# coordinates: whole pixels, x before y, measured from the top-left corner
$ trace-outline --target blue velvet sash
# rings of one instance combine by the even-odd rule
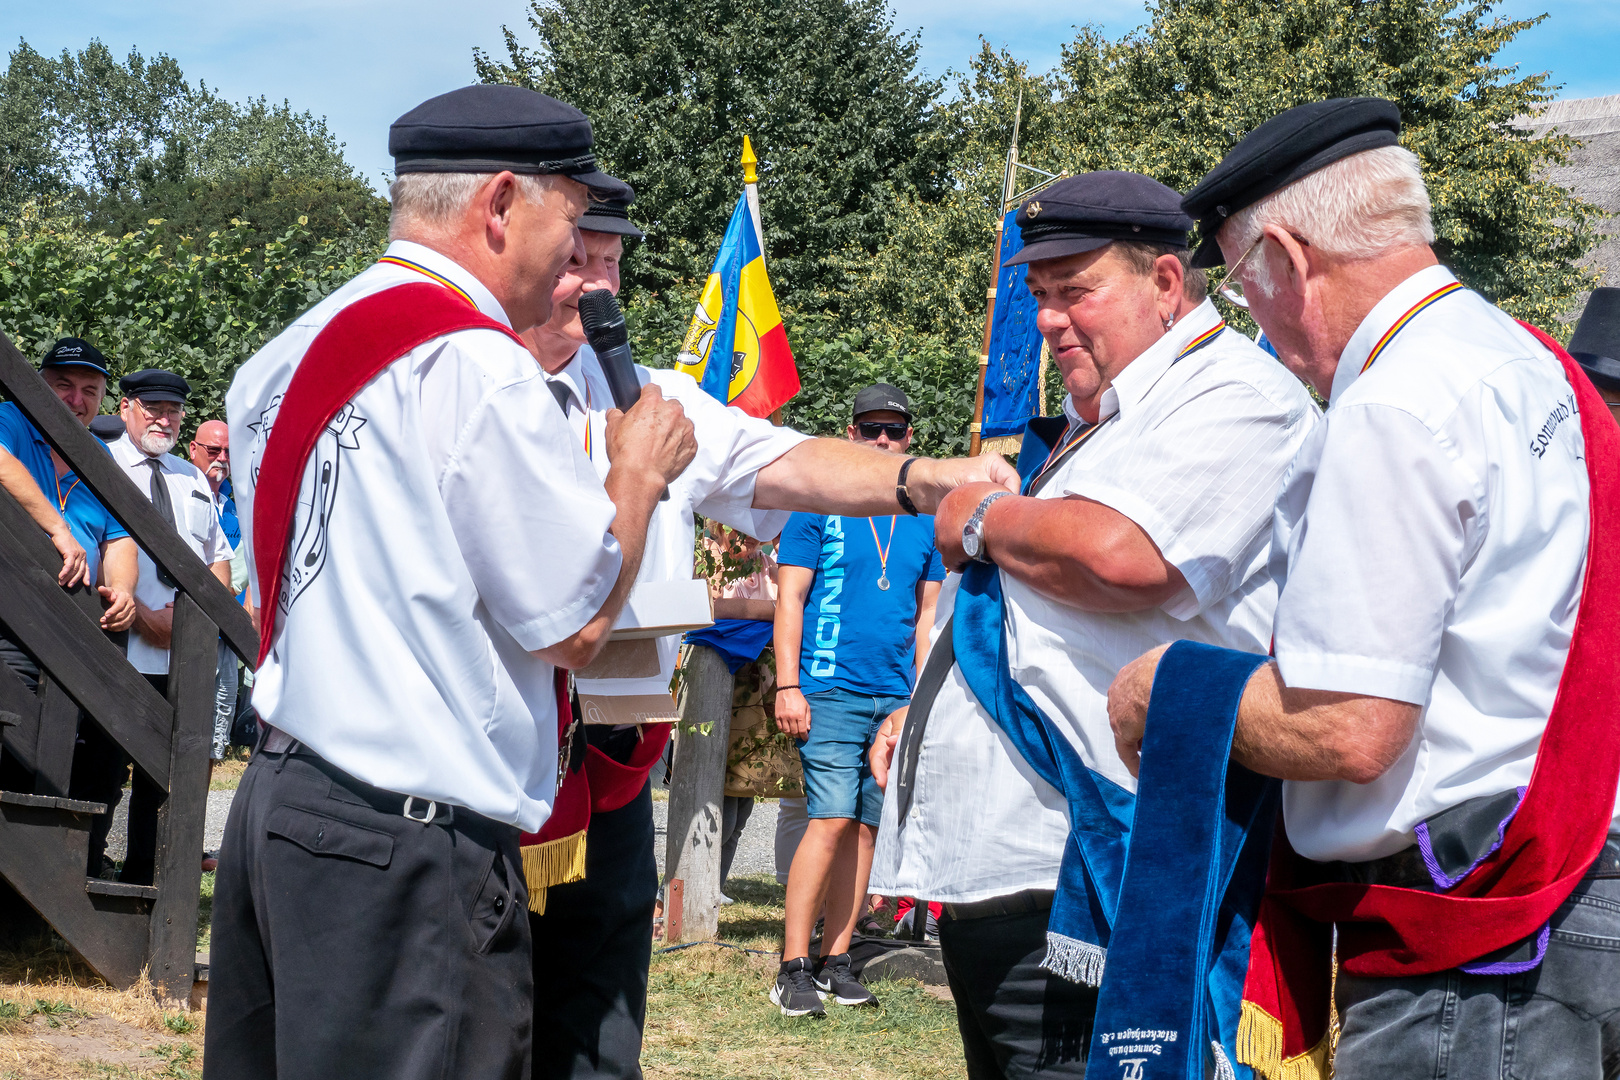
[[[1204,1078],[1207,1048],[1213,1044],[1218,1075],[1231,1078],[1249,938],[1263,888],[1278,785],[1227,762],[1238,702],[1249,677],[1266,657],[1180,641],[1165,653],[1155,685],[1137,797],[1088,768],[1067,738],[1009,675],[999,571],[992,566],[969,564],[955,606],[957,664],[974,695],[1038,775],[1066,796],[1071,826],[1047,933],[1048,951],[1042,967],[1068,979],[1102,987],[1089,1061],[1118,1063],[1133,1080]]]

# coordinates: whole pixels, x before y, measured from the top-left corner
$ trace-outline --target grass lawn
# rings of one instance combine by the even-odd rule
[[[965,1074],[952,1004],[914,982],[876,982],[872,988],[882,1003],[876,1009],[831,1008],[825,1019],[784,1019],[766,997],[777,971],[784,892],[770,876],[732,877],[727,889],[738,901],[722,909],[719,938],[738,949],[703,943],[652,957],[643,1066],[650,1079],[773,1080],[785,1076],[814,1080],[953,1080]],[[0,1080],[134,1080],[139,1077],[193,1080],[201,1075],[204,1014],[161,1009],[144,986],[125,992],[111,991],[72,955],[46,938],[0,952]],[[214,874],[203,875],[197,946],[208,950]]]
[[[880,1007],[855,1009],[832,1006],[824,1020],[783,1018],[767,996],[776,974],[782,937],[783,889],[770,876],[731,877],[726,890],[738,901],[720,910],[720,938],[728,943],[765,951],[769,955],[755,955],[735,949],[703,944],[652,957],[647,1026],[642,1063],[648,1077],[712,1080],[773,1080],[777,1077],[934,1080],[963,1077],[965,1071],[953,1005],[913,981],[874,983]]]

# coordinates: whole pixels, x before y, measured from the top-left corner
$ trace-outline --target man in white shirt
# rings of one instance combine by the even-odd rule
[[[586,879],[548,889],[545,915],[531,917],[535,939],[535,1078],[638,1078],[651,939],[647,935],[658,888],[649,784],[645,780],[653,755],[637,753],[636,798],[619,808],[589,814]],[[882,463],[873,455],[851,456],[844,440],[814,439],[720,404],[683,373],[637,367],[637,376],[683,406],[694,424],[699,451],[653,514],[639,579],[653,581],[692,578],[694,514],[725,523],[751,536],[768,539],[780,533],[792,509],[851,507],[868,514],[895,506],[891,474],[850,471],[853,463]],[[643,236],[629,220],[630,193],[593,203],[579,220],[585,258],[565,270],[555,291],[553,318],[523,335],[567,412],[574,437],[603,476],[610,467],[602,441],[612,396],[600,363],[586,341],[578,310],[580,296],[596,288],[619,292],[623,239]],[[603,754],[626,769],[630,751],[667,737],[667,725],[625,729],[588,725],[592,764]],[[679,636],[658,639],[660,672],[643,680],[580,680],[582,690],[627,693],[666,693],[680,647]],[[921,469],[950,470],[952,484],[982,477],[1008,479],[1011,471],[997,458],[976,461],[916,462]]]
[[[1401,114],[1392,102],[1362,98],[1316,102],[1277,116],[1246,137],[1183,203],[1204,225],[1201,265],[1228,264],[1233,285],[1286,364],[1330,402],[1326,417],[1291,467],[1276,508],[1271,568],[1279,583],[1274,659],[1249,681],[1238,717],[1232,757],[1254,771],[1282,779],[1286,838],[1300,859],[1300,886],[1314,881],[1449,893],[1494,851],[1517,843],[1508,826],[1522,804],[1565,667],[1586,569],[1590,521],[1583,427],[1610,420],[1579,413],[1562,365],[1537,339],[1436,261],[1428,196],[1415,155],[1397,145]],[[1548,925],[1521,942],[1462,941],[1469,963],[1426,963],[1454,929],[1433,923],[1400,931],[1410,976],[1374,977],[1358,967],[1378,946],[1362,933],[1375,911],[1339,922],[1336,1076],[1359,1078],[1510,1075],[1611,1075],[1620,1038],[1620,881],[1611,880],[1620,850],[1613,838]],[[1109,696],[1122,757],[1135,761],[1158,650],[1123,670]],[[1598,836],[1613,811],[1603,792]]]
[[[1224,322],[1206,297],[1204,275],[1187,269],[1187,229],[1176,192],[1138,173],[1099,172],[1060,181],[1023,205],[1017,219],[1025,246],[1014,261],[1029,263],[1027,284],[1039,303],[1038,325],[1064,378],[1066,429],[1022,498],[966,487],[943,500],[936,520],[939,546],[949,566],[977,558],[999,566],[1010,674],[1073,744],[1099,782],[1130,797],[1135,781],[1114,753],[1104,689],[1141,646],[1184,638],[1263,652],[1276,596],[1267,568],[1271,506],[1285,467],[1318,422],[1318,412],[1297,380]],[[887,774],[887,794],[872,875],[873,891],[946,901],[939,934],[971,1077],[1082,1076],[1097,992],[1044,971],[1048,920],[1070,823],[1064,796],[1038,776],[952,665],[928,707],[923,676],[909,716],[900,711],[884,725],[873,748],[874,773]],[[948,625],[962,578],[951,575],[940,599],[936,626]],[[912,751],[890,759],[898,740]]]
[[[182,539],[228,588],[232,550],[214,507],[212,487],[204,474],[188,461],[173,453],[184,418],[189,385],[180,375],[161,369],[143,369],[120,379],[120,414],[126,426],[126,436],[109,444],[109,452]],[[139,554],[135,621],[128,636],[127,655],[132,665],[148,679],[159,693],[166,696],[170,657],[169,648],[176,588],[143,549]],[[120,881],[147,886],[153,882],[156,834],[156,815],[162,792],[136,769],[132,780],[128,843]]]

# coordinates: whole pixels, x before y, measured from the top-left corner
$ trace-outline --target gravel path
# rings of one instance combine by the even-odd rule
[[[774,874],[774,841],[777,804],[776,800],[758,800],[741,837],[731,872],[737,875]],[[216,851],[220,846],[234,791],[211,791],[208,796],[208,809],[205,827],[204,850]],[[129,795],[127,791],[115,811],[112,831],[109,838],[108,855],[114,859],[122,859],[125,854]],[[655,852],[660,872],[664,869],[668,802],[655,800],[653,807],[656,834]]]

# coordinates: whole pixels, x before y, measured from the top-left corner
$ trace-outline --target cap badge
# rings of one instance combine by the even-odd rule
[[[1029,204],[1026,211],[1027,217],[1034,218],[1038,216],[1042,211],[1042,207],[1038,201],[1034,201]]]

